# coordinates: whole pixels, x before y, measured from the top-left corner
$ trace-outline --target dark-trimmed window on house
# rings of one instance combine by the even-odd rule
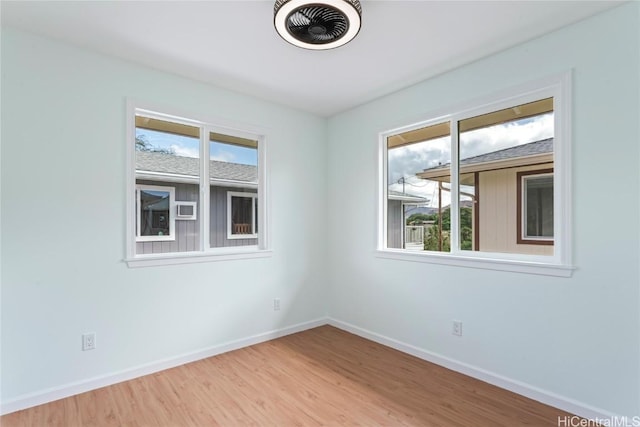
[[[554,254],[554,199],[553,192],[554,172],[554,100],[552,96],[477,113],[452,115],[446,119],[386,135],[386,198],[385,203],[386,249],[401,249],[406,251],[459,253],[484,252],[546,256]]]
[[[257,206],[260,199],[259,184],[259,137],[248,133],[227,130],[202,123],[168,116],[143,110],[135,110],[135,241],[134,256],[141,255],[198,252],[244,246],[259,246]],[[237,201],[227,195],[236,194],[248,195]],[[230,231],[228,224],[233,224]]]
[[[518,236],[520,244],[530,244],[553,245],[554,232],[553,169],[522,172],[517,173],[518,197]]]

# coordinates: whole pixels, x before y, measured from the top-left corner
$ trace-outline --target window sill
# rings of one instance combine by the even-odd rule
[[[560,277],[571,277],[575,267],[568,265],[505,259],[496,259],[484,257],[469,257],[457,255],[430,253],[413,253],[400,250],[386,250],[376,250],[376,256],[381,258],[446,265],[461,267],[513,272],[551,276]]]
[[[256,248],[252,248],[247,250],[230,252],[220,252],[216,251],[204,252],[192,252],[163,254],[141,255],[123,260],[129,268],[151,267],[156,266],[175,265],[223,261],[272,257],[273,252],[270,250],[261,250]]]

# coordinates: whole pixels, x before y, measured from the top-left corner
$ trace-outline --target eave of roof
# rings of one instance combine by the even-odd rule
[[[552,163],[553,161],[553,138],[547,139],[504,149],[460,160],[460,174],[479,172],[530,165]],[[416,174],[419,178],[449,182],[450,168],[450,163],[425,170]]]
[[[428,199],[423,197],[400,192],[393,190],[389,190],[387,195],[389,200],[395,200],[411,202],[422,203],[428,203]]]
[[[145,179],[152,179],[162,178],[174,182],[191,182],[195,183],[199,182],[200,161],[196,158],[186,157],[163,153],[154,152],[136,151],[136,175]],[[257,183],[257,166],[211,160],[209,164],[209,173],[210,181],[217,182]]]

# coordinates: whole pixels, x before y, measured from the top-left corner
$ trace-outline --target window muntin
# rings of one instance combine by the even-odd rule
[[[519,243],[553,245],[554,235],[553,170],[548,171],[535,171],[519,173],[518,178],[519,191],[518,198],[519,207],[518,216],[519,225],[518,230]]]
[[[175,190],[171,187],[144,185],[136,185],[136,209],[137,227],[136,240],[143,242],[164,241],[175,240],[175,218],[173,208],[175,205]]]
[[[220,259],[226,259],[226,254],[250,254],[266,249],[266,239],[263,232],[258,233],[258,224],[264,221],[256,208],[263,203],[262,167],[264,160],[263,148],[264,138],[256,134],[219,127],[200,122],[133,107],[129,110],[133,116],[131,144],[134,185],[138,187],[162,187],[173,195],[169,211],[170,221],[168,237],[164,229],[154,236],[139,236],[141,215],[137,210],[139,195],[138,190],[130,205],[136,206],[127,227],[135,236],[134,242],[128,245],[129,266],[146,265],[134,262],[134,258],[145,258],[160,256],[169,263],[171,258],[166,255],[192,254],[203,260],[202,255],[209,254]],[[229,239],[227,235],[227,194],[229,190],[253,193],[251,235],[244,239]],[[177,262],[183,263],[185,258],[179,257]]]
[[[570,72],[529,84],[523,85],[517,90],[522,94],[509,97],[479,100],[476,105],[450,114],[442,111],[437,115],[442,119],[430,120],[394,131],[381,133],[380,213],[378,255],[387,258],[429,262],[434,263],[570,277],[572,270],[571,263],[571,179]],[[553,245],[536,245],[518,242],[516,203],[509,204],[514,211],[507,216],[502,209],[495,222],[508,224],[512,248],[495,250],[481,243],[479,248],[475,241],[478,228],[477,215],[471,218],[472,229],[471,249],[461,245],[465,239],[461,234],[461,208],[465,208],[462,191],[465,185],[470,185],[474,191],[468,193],[476,198],[483,198],[485,208],[494,206],[482,192],[487,180],[476,178],[475,171],[460,164],[460,142],[461,134],[475,129],[461,125],[467,119],[476,118],[477,128],[513,121],[513,117],[504,117],[491,123],[491,119],[511,110],[512,114],[522,114],[525,118],[552,112],[544,109],[550,105],[552,109],[553,136],[548,140],[553,149],[543,157],[538,165],[532,166],[529,158],[513,161],[511,166],[517,166],[520,160],[525,166],[524,170],[553,168],[554,236]],[[409,251],[386,244],[392,240],[389,235],[388,188],[390,184],[389,172],[389,141],[397,135],[421,128],[435,122],[447,122],[452,130],[451,152],[453,161],[450,166],[451,174],[451,212],[456,212],[450,216],[451,228],[451,250],[448,254],[435,251]],[[514,168],[512,187],[517,188]],[[417,175],[426,174],[421,178],[430,178],[426,170]],[[473,208],[477,208],[477,203],[472,200]],[[491,242],[485,235],[484,243]]]

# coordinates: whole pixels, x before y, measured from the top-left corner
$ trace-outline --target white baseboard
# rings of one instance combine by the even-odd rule
[[[333,318],[322,318],[224,343],[201,350],[184,354],[112,373],[20,396],[0,404],[0,415],[6,414],[50,402],[157,372],[281,337],[328,324],[335,327],[419,358],[480,380],[496,386],[590,420],[605,420],[622,419],[622,416],[583,403],[489,371],[440,355]]]
[[[518,394],[562,410],[582,417],[589,420],[621,420],[625,417],[583,403],[536,387],[450,358],[399,341],[333,318],[329,318],[328,324],[335,327],[430,362]]]
[[[0,403],[0,415],[6,414],[57,400],[111,385],[182,365],[224,353],[267,341],[327,324],[327,317],[302,323],[209,347],[204,349],[157,361],[109,374],[99,376],[76,382],[20,396],[4,402]]]

